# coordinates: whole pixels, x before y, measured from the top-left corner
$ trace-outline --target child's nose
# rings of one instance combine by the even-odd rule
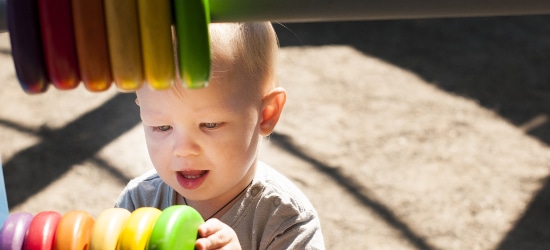
[[[183,157],[187,156],[198,155],[200,151],[200,146],[192,136],[188,134],[181,134],[176,138],[174,148],[174,152],[177,157]]]

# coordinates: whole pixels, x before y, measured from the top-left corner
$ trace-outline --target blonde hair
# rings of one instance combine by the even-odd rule
[[[214,23],[209,26],[211,40],[213,63],[222,62],[232,63],[231,70],[238,70],[239,78],[246,82],[247,85],[258,93],[264,95],[266,91],[276,86],[276,67],[278,44],[277,38],[272,25],[268,22],[260,22],[258,23]],[[212,76],[215,77],[217,72],[213,72]],[[213,69],[216,70],[216,65],[213,65]]]

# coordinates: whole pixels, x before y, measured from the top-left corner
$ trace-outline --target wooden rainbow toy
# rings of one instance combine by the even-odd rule
[[[74,89],[82,82],[89,91],[98,92],[106,90],[114,83],[122,91],[134,91],[146,83],[155,89],[166,89],[176,82],[181,82],[190,88],[200,88],[206,86],[210,76],[210,41],[208,31],[210,16],[208,0],[168,0],[154,1],[142,0],[134,1],[114,0],[110,1],[96,0],[81,1],[75,0],[9,0],[5,6],[13,60],[17,77],[23,90],[29,93],[41,93],[46,91],[50,84],[61,90]]]
[[[131,212],[122,208],[111,208],[104,210],[95,220],[89,213],[79,210],[74,210],[63,214],[53,211],[42,211],[35,215],[25,212],[15,212],[10,214],[7,199],[1,162],[0,158],[0,249],[5,250],[98,250],[141,250],[145,249],[168,250],[180,249],[185,250],[194,248],[198,233],[198,227],[205,222],[201,215],[192,207],[185,205],[175,205],[161,210],[151,207],[142,207]]]
[[[204,221],[200,214],[190,206],[182,205],[175,205],[162,210],[150,207],[139,208],[132,212],[122,208],[112,208],[105,210],[95,219],[85,211],[75,210],[62,214],[52,211],[43,211],[34,215],[24,212],[20,212],[9,214],[0,230],[0,249],[22,250],[85,250],[89,249],[96,250],[132,250],[155,249],[159,250],[194,249],[198,228]]]
[[[466,0],[457,5],[443,1],[421,0],[417,1],[399,0],[374,1],[358,0],[322,1],[300,0],[165,0],[152,1],[97,0],[0,0],[0,32],[9,31],[15,69],[22,88],[28,93],[44,93],[50,84],[60,89],[73,89],[82,81],[89,91],[105,91],[113,81],[120,90],[133,91],[146,82],[155,89],[165,89],[175,81],[181,81],[190,88],[205,87],[210,75],[210,54],[207,27],[211,17],[214,22],[241,22],[262,21],[295,22],[402,19],[411,18],[470,17],[488,16],[550,14],[550,4],[545,0],[530,0],[528,5],[516,0],[484,1]],[[173,59],[172,48],[178,55]]]

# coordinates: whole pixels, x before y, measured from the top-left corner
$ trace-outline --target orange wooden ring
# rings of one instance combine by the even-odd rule
[[[112,81],[106,31],[105,23],[104,6],[103,0],[72,0],[72,5],[76,45],[81,78],[86,88],[90,91],[94,92],[107,90],[111,85]]]
[[[86,212],[77,210],[75,211],[71,211],[64,214],[59,223],[56,233],[56,246],[57,250],[81,250],[89,248],[92,230],[94,225],[94,221],[93,217]]]

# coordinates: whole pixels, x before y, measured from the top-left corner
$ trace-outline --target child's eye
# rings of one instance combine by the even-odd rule
[[[221,124],[219,123],[201,123],[200,126],[201,127],[208,129],[212,129],[216,128]]]
[[[153,127],[153,131],[160,132],[164,132],[169,131],[172,127],[169,125],[163,125],[161,126],[155,126]]]

